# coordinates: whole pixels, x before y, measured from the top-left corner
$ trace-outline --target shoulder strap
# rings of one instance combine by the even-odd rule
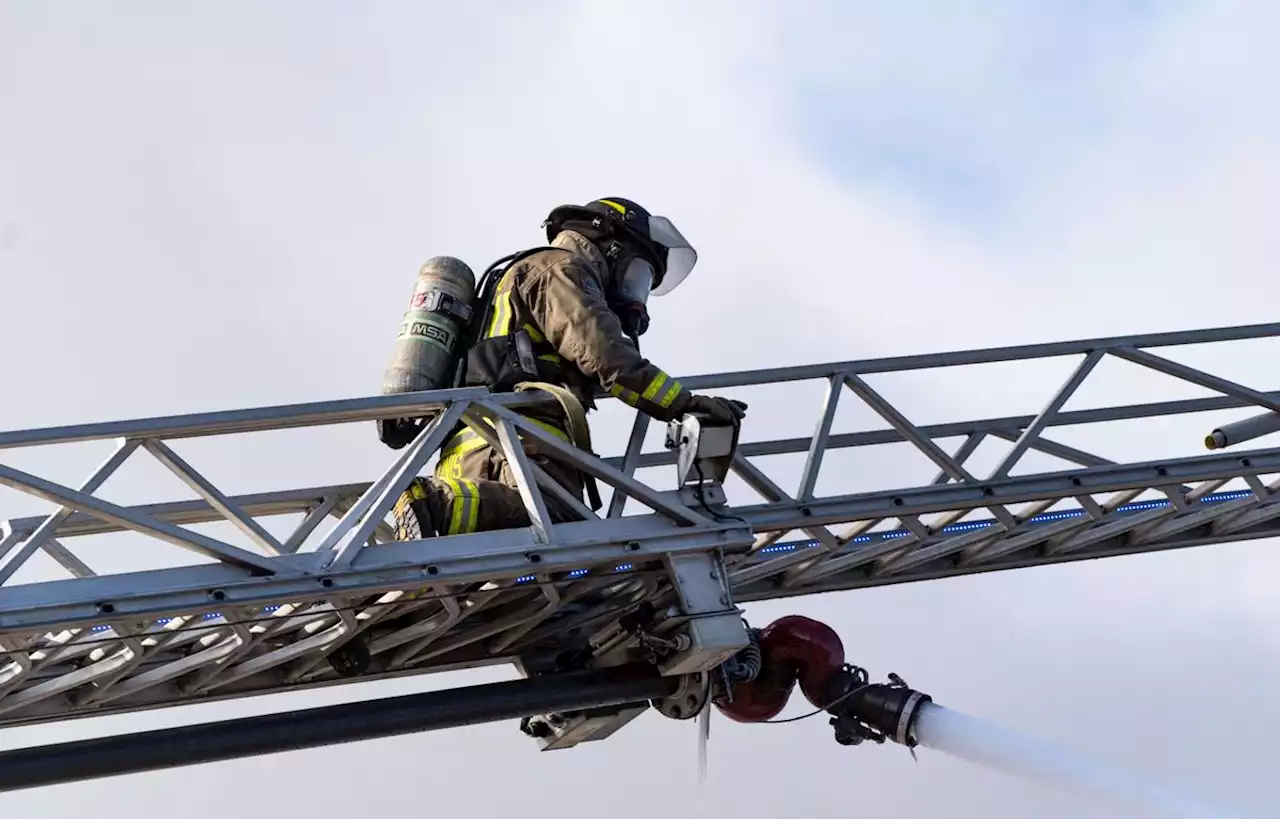
[[[482,275],[476,295],[476,302],[467,336],[468,347],[475,343],[481,329],[491,320],[494,298],[498,285],[508,269],[514,265],[539,252],[559,249],[549,246],[543,246],[528,249],[511,254],[496,261],[488,267]]]
[[[478,342],[481,332],[491,319],[497,287],[506,271],[513,265],[539,252],[559,249],[549,246],[541,246],[520,251],[501,258],[492,263],[482,274],[476,288],[471,319],[467,326],[457,353],[457,364],[453,381],[455,387],[460,386],[464,377],[472,347]]]

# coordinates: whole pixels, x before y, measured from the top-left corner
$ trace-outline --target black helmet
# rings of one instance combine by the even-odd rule
[[[636,203],[620,197],[596,199],[584,206],[568,205],[555,208],[544,223],[548,240],[552,242],[563,229],[582,233],[594,241],[610,237],[631,242],[650,257],[655,269],[655,279],[652,295],[659,296],[671,291],[686,278],[696,264],[697,253],[668,218],[653,215]]]

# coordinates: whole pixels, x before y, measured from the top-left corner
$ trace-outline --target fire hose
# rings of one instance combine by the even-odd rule
[[[722,669],[720,686],[712,702],[721,714],[739,723],[771,722],[784,710],[797,686],[805,699],[818,711],[829,713],[836,741],[843,745],[856,745],[866,741],[882,743],[888,740],[912,748],[917,744],[914,729],[923,705],[932,702],[931,697],[908,687],[897,674],[890,674],[888,683],[870,683],[866,671],[845,661],[844,646],[835,631],[822,622],[801,616],[789,614],[758,630],[751,630],[752,645],[740,653]]]

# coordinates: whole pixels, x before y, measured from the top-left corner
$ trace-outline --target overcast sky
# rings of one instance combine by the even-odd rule
[[[460,255],[479,271],[495,258],[541,241],[539,224],[553,205],[623,195],[673,218],[700,251],[699,268],[681,288],[655,304],[645,353],[677,374],[1275,320],[1280,115],[1274,103],[1276,9],[1261,3],[668,2],[304,3],[0,2],[0,340],[5,379],[0,428],[13,428],[373,394],[419,263],[433,254]],[[939,701],[1268,816],[1280,709],[1270,695],[1280,677],[1272,541],[1243,544],[749,606],[755,624],[792,611],[826,619],[876,678],[894,670]],[[709,783],[697,788],[695,727],[648,715],[608,742],[543,756],[511,723],[0,796],[3,815],[150,819],[362,813],[638,817],[1121,817],[1080,801],[927,752],[915,764],[903,748],[839,748],[821,719],[780,726],[713,725]],[[179,448],[233,492],[368,479],[389,460],[368,427]],[[1036,412],[1073,361],[996,373],[926,374],[873,380],[917,422]],[[1058,434],[1116,460],[1197,454],[1207,422],[1182,420]],[[367,688],[12,733],[3,746],[364,696]],[[834,458],[819,490],[845,492],[926,481],[935,470],[901,452]],[[753,395],[750,438],[807,435],[820,391],[790,389]],[[1202,395],[1105,365],[1073,406]],[[1261,388],[1274,389],[1274,347],[1244,346],[1182,358]],[[110,500],[149,502],[187,496],[157,469],[141,463],[110,485]],[[73,483],[82,479],[102,452],[6,453],[5,462]],[[489,671],[371,687],[379,694],[498,678]],[[145,564],[138,551],[98,551],[85,559],[107,568]],[[596,437],[612,453],[624,428],[606,415]],[[47,508],[6,492],[5,517]],[[882,425],[849,407],[840,425]]]

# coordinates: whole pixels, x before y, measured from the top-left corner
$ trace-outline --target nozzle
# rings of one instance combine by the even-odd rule
[[[887,739],[912,749],[918,744],[914,730],[916,721],[924,704],[932,702],[931,696],[910,688],[896,674],[889,674],[890,682],[874,684],[859,683],[854,680],[841,701],[830,709],[833,717],[830,723],[834,729],[837,742],[846,745],[857,745],[866,739],[881,744]]]

